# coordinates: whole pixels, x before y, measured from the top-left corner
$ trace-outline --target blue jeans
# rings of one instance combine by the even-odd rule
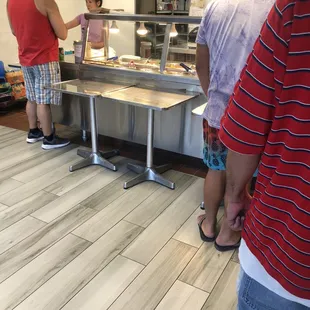
[[[283,298],[269,290],[251,278],[241,269],[240,280],[238,287],[238,310],[295,310],[309,310],[309,308],[305,306],[288,300]]]

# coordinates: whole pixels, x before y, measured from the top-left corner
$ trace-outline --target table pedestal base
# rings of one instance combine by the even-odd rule
[[[99,151],[98,153],[90,151],[83,150],[79,150],[78,149],[77,154],[85,159],[69,168],[70,172],[76,171],[77,170],[92,165],[98,165],[111,170],[113,171],[117,171],[117,169],[115,165],[109,161],[106,159],[108,159],[114,156],[119,155],[119,151],[115,150],[104,152]]]
[[[164,178],[161,174],[171,169],[171,165],[168,164],[166,165],[155,167],[149,168],[142,166],[129,163],[128,165],[128,169],[138,174],[136,177],[131,180],[124,183],[124,189],[127,189],[145,181],[152,181],[160,184],[170,189],[175,189],[175,183],[172,182]]]

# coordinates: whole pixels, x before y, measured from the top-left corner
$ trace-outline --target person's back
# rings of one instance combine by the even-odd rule
[[[8,0],[8,14],[18,42],[20,63],[24,66],[33,66],[55,61],[58,61],[58,40],[47,16],[44,16],[37,8],[34,0]]]
[[[247,58],[251,51],[262,26],[275,0],[214,0],[209,3],[206,9],[205,15],[200,28],[197,39],[197,43],[203,45],[207,45],[209,49],[210,59],[210,79],[208,91],[208,104],[204,116],[210,126],[216,128],[220,128],[220,121],[228,103],[230,96],[244,66]]]
[[[226,213],[232,228],[241,229],[242,220],[239,215],[247,211],[244,224],[243,239],[239,252],[241,266],[244,272],[239,295],[240,309],[248,309],[247,305],[251,304],[251,309],[310,309],[310,147],[310,45],[309,41],[310,27],[310,1],[278,0],[271,12],[242,73],[222,122],[220,137],[222,141],[230,150],[228,163],[227,199]],[[249,208],[244,187],[251,173],[260,161],[259,172],[254,197]]]

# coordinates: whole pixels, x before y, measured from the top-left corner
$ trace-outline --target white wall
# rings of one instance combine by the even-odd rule
[[[11,34],[9,25],[7,19],[5,7],[6,7],[6,0],[0,0],[0,60],[4,61],[5,64],[18,62],[17,46],[15,37]],[[134,24],[119,23],[119,27],[121,31],[118,35],[111,35],[111,46],[116,50],[118,55],[125,54],[130,54],[134,53]],[[56,0],[60,9],[62,15],[65,22],[69,21],[79,14],[86,12],[85,0]],[[104,0],[103,7],[114,9],[122,8],[128,13],[134,13],[135,7],[135,0]],[[79,28],[70,31],[68,38],[65,42],[60,42],[60,45],[66,49],[73,49],[72,45],[74,40],[80,39],[80,30]]]

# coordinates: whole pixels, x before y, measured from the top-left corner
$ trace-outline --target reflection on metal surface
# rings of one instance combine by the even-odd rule
[[[113,84],[109,83],[100,82],[85,80],[75,79],[77,80],[73,80],[54,84],[49,88],[53,90],[68,94],[89,97],[98,97],[108,93],[123,89],[128,87],[128,85]]]
[[[145,89],[136,87],[131,87],[129,88],[123,89],[115,92],[103,95],[103,97],[119,101],[128,104],[156,110],[167,110],[172,108],[193,98],[199,94],[190,95],[183,93],[174,93],[165,91],[161,91],[149,89]]]
[[[147,73],[140,70],[123,69],[97,65],[81,64],[83,65],[74,64],[74,57],[70,58],[66,56],[66,62],[61,62],[62,80],[79,79],[107,82],[111,84],[126,85],[133,84],[142,88],[171,92],[171,91],[185,93],[189,91],[199,93],[199,96],[189,99],[186,104],[178,106],[163,113],[154,111],[154,147],[191,156],[202,158],[202,152],[203,144],[201,119],[192,115],[192,110],[208,101],[202,91],[198,78],[188,75],[175,75],[161,74],[158,72]],[[147,120],[148,111],[137,107],[118,103],[118,101],[100,97],[96,97],[96,106],[98,118],[98,133],[106,136],[141,144],[146,144]],[[53,119],[57,122],[62,124],[84,130],[91,131],[89,101],[86,96],[79,96],[63,95],[63,106],[52,106]]]

